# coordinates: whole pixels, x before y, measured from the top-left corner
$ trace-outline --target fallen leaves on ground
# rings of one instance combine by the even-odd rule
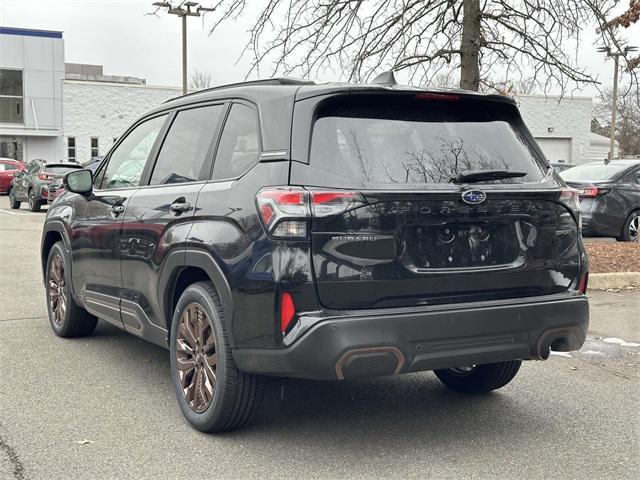
[[[640,243],[622,242],[608,242],[590,241],[585,238],[585,243],[589,258],[590,273],[630,272],[636,272],[640,271]]]

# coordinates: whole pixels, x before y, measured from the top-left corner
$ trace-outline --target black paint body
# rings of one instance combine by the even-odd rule
[[[349,349],[390,346],[402,352],[404,371],[522,358],[540,358],[540,343],[549,333],[548,345],[556,338],[558,349],[576,349],[583,343],[589,318],[586,297],[578,291],[578,283],[588,266],[575,215],[559,200],[563,182],[551,172],[539,184],[482,184],[488,200],[474,207],[461,201],[465,185],[434,185],[433,189],[364,190],[362,186],[321,179],[308,159],[310,133],[316,103],[334,95],[414,95],[417,90],[327,85],[245,85],[188,95],[162,105],[144,118],[168,112],[168,122],[180,109],[209,104],[223,104],[227,112],[233,102],[244,103],[259,112],[261,160],[239,178],[211,182],[215,154],[210,157],[198,181],[166,185],[147,185],[166,127],[161,133],[138,187],[106,190],[95,189],[89,197],[66,192],[49,209],[43,235],[42,262],[55,241],[62,239],[72,258],[71,273],[74,298],[89,311],[131,333],[166,347],[173,307],[189,281],[210,280],[220,294],[237,364],[245,371],[328,379],[342,378],[335,365]],[[310,239],[280,241],[267,235],[256,210],[256,193],[266,186],[340,187],[361,191],[367,204],[347,213],[324,219],[310,219]],[[296,308],[295,325],[285,334],[281,333],[278,302],[282,291],[291,292]],[[437,339],[447,339],[446,354],[431,362],[424,349],[437,348]],[[505,103],[517,113],[516,107],[500,96],[476,96],[485,107]],[[446,249],[437,244],[439,232],[449,228],[457,237]],[[488,246],[477,236],[480,226],[498,240]],[[353,376],[390,373],[382,363],[380,371],[364,372],[353,366]],[[188,211],[174,212],[170,206],[177,202],[190,204]],[[97,179],[109,161],[110,152],[95,174]],[[212,145],[216,146],[222,125],[212,134]]]

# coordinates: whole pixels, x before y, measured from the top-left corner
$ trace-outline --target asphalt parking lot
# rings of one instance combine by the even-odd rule
[[[589,339],[580,352],[553,356],[545,362],[527,362],[513,382],[498,392],[482,396],[465,396],[447,391],[431,372],[341,383],[292,380],[273,381],[256,422],[241,431],[212,437],[193,431],[181,417],[170,382],[168,352],[126,334],[101,322],[92,338],[65,341],[52,335],[46,316],[38,253],[43,214],[9,210],[6,196],[0,199],[0,479],[141,478],[321,478],[548,479],[612,479],[637,478],[640,467],[640,291],[591,293],[592,317]]]

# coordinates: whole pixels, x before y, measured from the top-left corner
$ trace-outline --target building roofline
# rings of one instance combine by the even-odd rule
[[[534,94],[517,94],[517,93],[513,95],[516,98],[520,97],[537,98],[564,99],[573,100],[571,99],[588,100],[594,101],[592,96],[587,96],[581,95],[583,96],[573,95],[556,95]]]
[[[12,27],[6,27],[0,26],[0,34],[11,35],[26,36],[39,37],[52,38],[56,38],[63,39],[63,32],[61,31],[47,30],[31,29]]]
[[[93,81],[83,80],[65,79],[67,78],[63,79],[63,83],[75,84],[82,85],[92,85],[112,87],[120,87],[143,88],[173,90],[180,92],[182,91],[181,87],[173,86],[154,85],[144,84],[137,84],[121,82]]]

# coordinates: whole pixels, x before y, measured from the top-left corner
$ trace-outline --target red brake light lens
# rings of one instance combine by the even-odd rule
[[[281,296],[280,307],[280,327],[283,334],[288,330],[291,325],[291,323],[295,316],[295,306],[291,294],[285,291]]]
[[[314,217],[325,217],[342,213],[350,209],[365,204],[364,200],[360,193],[349,191],[325,191],[320,190],[311,192],[311,206]]]
[[[595,198],[603,195],[609,192],[611,190],[607,188],[593,187],[585,187],[579,191],[579,196],[582,198]]]
[[[38,179],[43,180],[47,180],[49,178],[47,174],[43,173],[39,173],[41,174],[38,174]]]
[[[307,234],[307,221],[308,215],[307,192],[299,187],[273,187],[264,189],[257,194],[256,199],[257,207],[259,215],[266,229],[273,237],[284,238],[305,238]]]
[[[452,101],[456,101],[460,99],[460,96],[456,94],[440,93],[434,93],[426,92],[424,93],[420,93],[416,94],[416,98],[422,100],[437,100]]]
[[[579,292],[583,294],[585,294],[587,289],[589,273],[585,272],[580,279],[578,287]]]

